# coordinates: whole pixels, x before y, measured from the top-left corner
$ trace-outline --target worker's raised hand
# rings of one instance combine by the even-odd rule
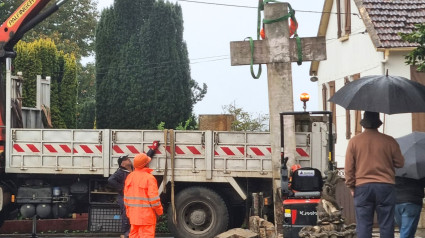
[[[157,150],[159,146],[159,141],[153,141],[153,143],[151,149],[153,150]]]

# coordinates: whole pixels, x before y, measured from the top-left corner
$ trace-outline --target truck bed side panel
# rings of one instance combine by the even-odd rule
[[[104,130],[85,130],[39,129],[12,129],[11,157],[6,166],[6,172],[11,173],[28,173],[51,174],[103,174],[104,166],[104,157],[103,155],[104,149],[108,149],[106,142],[103,140]]]

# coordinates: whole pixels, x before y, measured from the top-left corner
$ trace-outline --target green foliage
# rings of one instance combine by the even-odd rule
[[[60,102],[61,110],[62,117],[64,121],[67,128],[76,128],[76,114],[77,94],[76,61],[75,56],[67,54],[64,56],[63,79],[62,77],[59,97],[61,98]]]
[[[53,126],[56,128],[75,128],[75,118],[76,112],[75,107],[77,94],[76,90],[77,86],[76,81],[76,58],[68,54],[65,55],[57,50],[56,46],[52,40],[48,39],[40,39],[30,43],[22,41],[19,42],[16,47],[17,56],[14,61],[14,68],[15,72],[23,72],[23,76],[25,80],[23,86],[23,107],[36,107],[36,76],[41,75],[43,79],[47,76],[51,76],[51,91],[50,108]]]
[[[97,124],[99,128],[115,128],[156,129],[159,122],[163,122],[171,128],[178,126],[180,122],[184,121],[191,116],[194,104],[202,99],[207,90],[206,84],[201,87],[190,77],[189,61],[186,44],[183,40],[183,22],[181,9],[179,5],[163,1],[145,0],[116,0],[114,6],[103,11],[96,32],[96,112]],[[111,51],[111,45],[120,45],[117,49]]]
[[[78,104],[77,107],[77,112],[78,110],[77,117],[77,128],[82,129],[94,129],[95,127],[95,100],[90,100],[92,101],[86,101],[82,104]]]
[[[192,104],[195,104],[203,99],[207,92],[207,86],[204,82],[202,87],[199,86],[198,82],[194,81],[196,80],[191,79],[190,82],[190,83],[192,90]]]
[[[175,130],[198,130],[198,125],[196,122],[196,118],[193,114],[191,117],[184,122],[184,126],[182,121],[175,127]],[[162,130],[166,129],[165,126],[165,122],[160,122],[157,126],[157,130]]]
[[[239,108],[234,104],[230,104],[222,107],[224,111],[225,114],[231,114],[235,116],[235,120],[232,124],[232,130],[237,131],[268,131],[268,128],[266,128],[269,118],[267,115],[263,115],[259,114],[260,115],[256,118],[241,108]]]
[[[83,102],[87,100],[94,100],[96,95],[96,87],[95,64],[91,63],[88,64],[84,66],[78,67],[78,74],[77,72],[78,78],[78,95],[79,103]]]
[[[178,126],[177,125],[176,130],[196,130],[198,129],[198,125],[197,125],[195,116],[193,114],[192,117],[186,120],[183,126],[183,122],[180,122]]]
[[[15,72],[22,72],[25,79],[23,86],[22,93],[23,100],[22,105],[25,107],[36,107],[36,76],[42,74],[42,62],[38,55],[38,51],[36,45],[33,43],[29,43],[21,42],[16,45],[16,51],[18,55],[14,61],[14,66]]]
[[[52,124],[54,128],[66,128],[66,125],[62,117],[62,114],[60,108],[60,99],[59,95],[60,91],[60,85],[61,79],[63,75],[63,70],[64,60],[63,55],[59,55],[57,59],[59,70],[56,77],[53,78],[51,84],[51,112]]]
[[[157,130],[164,130],[165,128],[165,122],[160,122],[157,127]]]
[[[411,43],[417,43],[418,47],[410,52],[409,54],[405,56],[406,61],[405,62],[406,64],[411,65],[418,66],[418,71],[425,71],[425,24],[419,24],[415,25],[415,30],[411,33],[399,33],[399,34],[403,40],[408,42]]]
[[[182,122],[180,122],[178,126],[177,125],[176,130],[187,130],[190,124],[191,120],[191,119],[190,117],[187,121],[186,119],[184,126]]]
[[[95,109],[96,101],[95,102],[96,91],[95,64],[87,64],[86,66],[78,67],[79,72],[77,73],[78,77],[78,96],[77,101],[78,99],[77,108],[77,128],[82,129],[93,129],[95,120]]]
[[[166,215],[161,215],[158,219],[155,230],[157,234],[158,233],[170,233],[168,229],[167,222],[167,215],[165,214]]]

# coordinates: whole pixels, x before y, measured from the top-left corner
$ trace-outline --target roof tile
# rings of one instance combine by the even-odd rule
[[[379,47],[389,48],[406,47],[413,47],[418,45],[403,41],[398,34],[400,32],[407,33],[411,33],[415,24],[425,23],[425,0],[363,0],[363,6],[366,10],[374,26],[381,44]]]

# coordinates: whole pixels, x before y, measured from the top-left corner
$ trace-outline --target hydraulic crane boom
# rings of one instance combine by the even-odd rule
[[[53,5],[41,13],[40,14],[41,10],[52,0],[25,0],[19,7],[0,27],[0,58],[14,57],[17,55],[13,51],[14,46],[23,36],[26,32],[30,30],[57,10],[58,10],[61,5],[68,0],[61,0],[57,2]]]

